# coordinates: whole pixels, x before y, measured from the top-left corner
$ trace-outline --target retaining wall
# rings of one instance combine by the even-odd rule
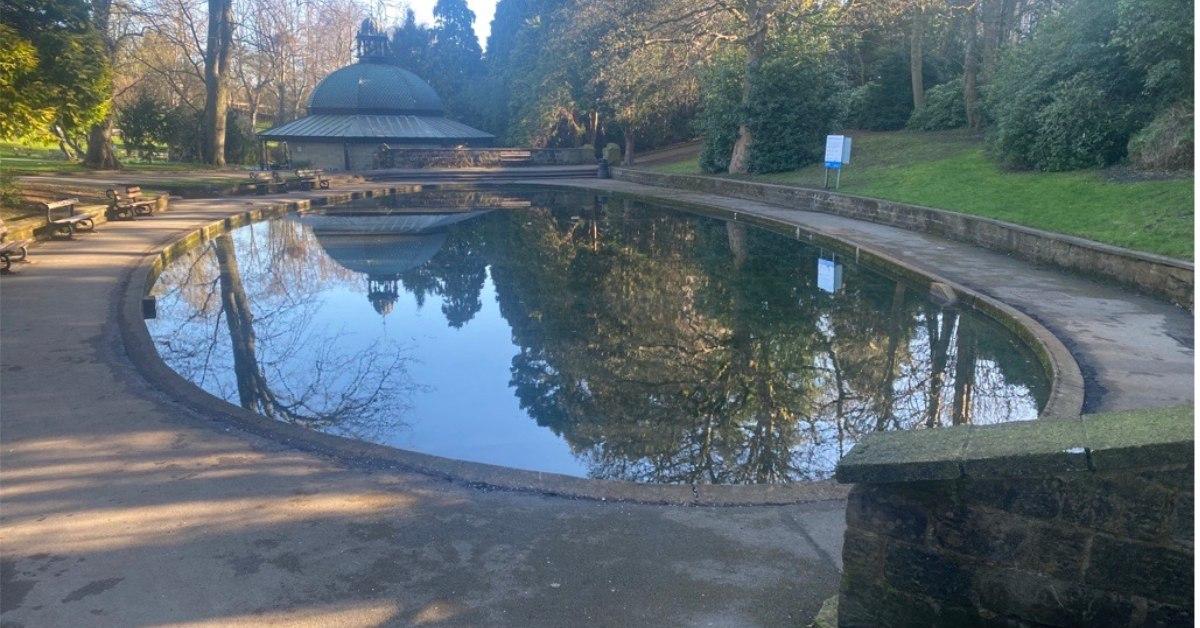
[[[1071,236],[1053,233],[1001,221],[944,210],[877,199],[846,195],[823,190],[759,183],[715,177],[664,174],[627,168],[613,168],[613,177],[623,181],[711,193],[760,201],[800,210],[816,211],[889,225],[970,243],[1037,262],[1120,282],[1142,292],[1167,300],[1191,310],[1193,306],[1194,268],[1192,263],[1172,258],[1134,251]]]
[[[530,149],[514,148],[416,148],[391,147],[377,150],[374,167],[385,169],[477,167],[499,167],[589,165],[596,163],[593,148]]]
[[[857,483],[849,496],[838,619],[839,626],[1140,626],[1193,625],[1193,469],[1191,408],[1085,416],[1075,421],[1051,421],[872,435],[858,444],[839,466],[838,480]]]

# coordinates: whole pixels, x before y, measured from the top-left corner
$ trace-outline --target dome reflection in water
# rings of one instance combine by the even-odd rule
[[[828,478],[840,457],[866,432],[1033,419],[1049,386],[1033,354],[1003,327],[974,311],[937,306],[922,290],[860,267],[839,255],[757,227],[582,192],[497,190],[435,190],[317,210],[250,225],[203,246],[165,268],[155,287],[160,318],[147,322],[161,355],[172,368],[217,396],[277,419],[333,433],[447,457],[581,476],[667,483],[769,483]]]

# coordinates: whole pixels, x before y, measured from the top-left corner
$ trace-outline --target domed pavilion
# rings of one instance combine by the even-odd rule
[[[485,147],[493,145],[493,135],[445,117],[442,100],[432,87],[413,73],[388,63],[387,36],[378,30],[372,21],[365,20],[356,38],[358,62],[333,71],[317,85],[309,98],[306,116],[260,133],[258,138],[265,142],[286,142],[292,162],[330,170],[350,170],[371,168],[379,145],[412,148]]]

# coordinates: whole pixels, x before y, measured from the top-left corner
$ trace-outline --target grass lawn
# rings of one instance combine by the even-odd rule
[[[1194,187],[1191,175],[1148,181],[1121,169],[1111,169],[1056,173],[1004,171],[986,157],[981,142],[962,132],[898,132],[855,132],[852,163],[842,174],[841,192],[970,213],[1082,237],[1119,246],[1186,259],[1193,259]],[[820,163],[796,171],[747,177],[752,180],[809,187],[821,187],[824,171]],[[656,171],[680,174],[700,174],[696,159],[652,167]]]
[[[81,162],[69,161],[55,145],[35,145],[0,142],[0,167],[3,171],[17,175],[48,174],[67,174],[85,172]],[[210,168],[202,164],[159,161],[147,162],[125,155],[118,145],[117,153],[123,167],[131,170],[153,172],[196,171]]]

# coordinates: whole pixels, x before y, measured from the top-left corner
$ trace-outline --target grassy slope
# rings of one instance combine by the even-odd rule
[[[902,131],[889,133],[855,132],[852,164],[842,173],[841,192],[942,208],[995,218],[1139,250],[1188,259],[1193,259],[1193,182],[1191,177],[1140,181],[1118,180],[1116,172],[1103,170],[1060,173],[1006,172],[985,157],[981,143],[960,132],[923,133]],[[813,187],[822,186],[823,168],[818,164],[796,171],[751,177],[759,181]],[[695,160],[654,167],[658,171],[685,174],[699,173]]]

